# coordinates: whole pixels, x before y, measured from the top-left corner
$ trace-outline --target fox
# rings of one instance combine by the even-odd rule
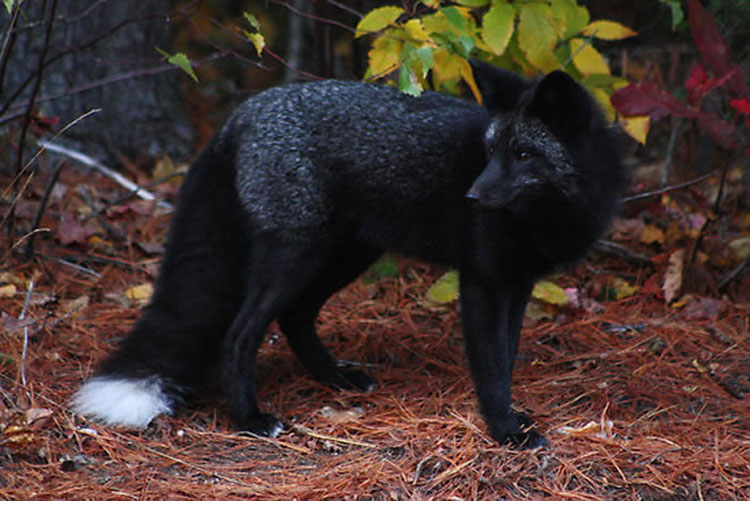
[[[259,410],[256,386],[257,353],[269,325],[276,321],[294,354],[315,380],[338,389],[373,390],[377,383],[366,371],[337,362],[322,342],[314,325],[319,311],[329,297],[353,281],[386,251],[459,269],[461,328],[480,410],[491,436],[498,442],[528,449],[549,444],[527,415],[511,408],[511,378],[525,309],[534,283],[541,277],[578,261],[609,225],[625,177],[615,135],[592,96],[566,72],[556,70],[534,80],[485,62],[471,61],[482,104],[428,90],[416,98],[390,86],[354,81],[327,80],[272,87],[250,98],[234,110],[190,168],[180,190],[153,296],[128,335],[98,366],[70,400],[71,410],[86,419],[115,426],[144,428],[160,414],[173,414],[212,381],[220,380],[232,424],[239,430],[274,438],[285,429],[281,418]]]

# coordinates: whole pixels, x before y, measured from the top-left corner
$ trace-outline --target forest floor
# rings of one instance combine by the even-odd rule
[[[513,381],[514,405],[531,415],[551,446],[522,452],[492,441],[479,412],[464,355],[457,303],[435,304],[425,294],[443,270],[399,258],[392,276],[370,274],[334,296],[321,313],[318,330],[338,358],[362,364],[380,383],[371,393],[336,392],[311,380],[273,327],[260,351],[260,393],[263,409],[283,417],[289,428],[275,440],[239,434],[230,426],[222,398],[211,396],[171,417],[160,417],[143,432],[115,429],[84,421],[65,408],[70,396],[135,321],[153,282],[170,216],[150,203],[133,199],[111,205],[126,193],[107,179],[66,164],[41,223],[33,261],[20,264],[9,252],[4,256],[0,282],[0,500],[186,500],[459,499],[750,500],[750,272],[742,263],[750,236],[747,186],[739,172],[729,174],[720,217],[710,210],[719,182],[718,174],[690,188],[628,204],[609,238],[629,248],[628,258],[595,251],[573,270],[551,277],[527,313]],[[26,189],[15,213],[20,230],[32,221],[50,175],[38,175]],[[176,184],[161,184],[154,191],[173,200]],[[131,177],[145,183],[152,177],[132,167]],[[83,218],[106,206],[98,218]],[[633,251],[647,258],[637,262]]]

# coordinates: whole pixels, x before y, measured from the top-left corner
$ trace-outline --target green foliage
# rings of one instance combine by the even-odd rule
[[[192,68],[189,58],[185,54],[180,52],[170,55],[165,51],[157,47],[156,49],[161,55],[165,57],[168,63],[177,67],[187,74],[196,82],[198,82],[197,76]]]
[[[399,272],[399,266],[396,257],[391,254],[384,254],[364,273],[363,280],[367,283],[372,283],[378,280],[383,279],[393,278],[397,276]]]
[[[258,56],[260,57],[265,46],[265,38],[260,32],[260,23],[255,16],[245,11],[243,14],[245,20],[250,24],[253,29],[253,32],[243,29],[243,33],[255,48]]]
[[[3,3],[6,9],[9,14],[12,13],[13,8],[16,4],[20,4],[23,0],[3,0]]]
[[[681,4],[681,0],[660,0],[661,3],[667,5],[671,9],[672,19],[672,30],[675,31],[684,18],[684,13]]]
[[[471,56],[529,76],[562,68],[583,84],[601,103],[610,118],[615,118],[608,98],[615,89],[626,84],[626,80],[612,76],[606,60],[591,43],[595,40],[615,40],[637,35],[634,31],[616,22],[607,20],[590,21],[589,11],[575,0],[528,1],[524,0],[420,0],[428,9],[418,15],[397,6],[378,7],[363,17],[356,29],[356,37],[374,33],[365,79],[392,78],[398,69],[397,84],[402,91],[416,96],[428,87],[454,93],[462,81],[480,101],[480,96],[467,61]]]
[[[431,286],[426,295],[428,301],[436,304],[445,305],[453,303],[459,296],[459,273],[455,270],[451,270],[446,273],[436,282]]]

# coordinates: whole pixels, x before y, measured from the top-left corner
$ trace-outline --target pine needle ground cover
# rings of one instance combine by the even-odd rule
[[[464,355],[458,303],[436,304],[425,296],[444,270],[401,258],[392,277],[371,273],[334,296],[321,313],[318,331],[337,357],[362,366],[380,382],[372,393],[337,392],[312,381],[294,357],[276,327],[270,329],[259,356],[261,408],[283,417],[289,429],[274,440],[239,434],[230,426],[221,396],[208,394],[196,405],[171,417],[161,417],[143,432],[113,429],[78,419],[66,409],[67,400],[96,364],[129,330],[150,293],[170,215],[136,199],[109,207],[123,194],[109,180],[65,169],[42,222],[34,261],[18,265],[6,254],[0,287],[2,318],[0,345],[0,499],[261,500],[379,499],[390,500],[595,499],[599,500],[676,499],[747,500],[750,496],[750,316],[747,270],[737,272],[719,294],[698,275],[730,271],[731,242],[749,235],[748,209],[736,205],[717,236],[706,239],[701,249],[715,248],[705,270],[675,269],[675,251],[692,252],[690,224],[675,232],[674,202],[656,197],[645,214],[631,213],[614,227],[614,239],[651,260],[644,264],[595,251],[580,266],[549,280],[573,299],[565,304],[540,294],[525,321],[513,386],[515,408],[529,412],[552,446],[522,452],[498,445],[489,437],[477,406]],[[18,202],[17,219],[31,219],[44,189],[40,177]],[[173,197],[175,186],[164,184],[156,192]],[[708,180],[703,191],[710,195],[714,180]],[[106,209],[95,217],[84,219],[99,207]],[[748,202],[735,192],[735,203]]]

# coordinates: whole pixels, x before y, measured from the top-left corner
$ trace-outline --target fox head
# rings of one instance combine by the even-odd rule
[[[486,166],[464,194],[477,213],[486,219],[499,218],[498,225],[512,228],[519,236],[514,239],[525,245],[534,244],[533,251],[537,253],[536,271],[542,272],[580,257],[608,226],[616,206],[618,193],[625,179],[615,132],[608,126],[594,100],[583,88],[564,72],[554,71],[535,81],[529,81],[492,66],[482,64],[475,67],[475,76],[492,119],[485,133]],[[518,253],[528,265],[533,264],[527,247]]]
[[[614,182],[617,171],[606,171],[608,160],[593,160],[612,145],[609,139],[602,139],[606,124],[593,100],[583,88],[564,72],[555,70],[536,82],[525,80],[490,66],[477,69],[480,77],[477,81],[482,90],[485,106],[495,115],[485,135],[485,147],[487,151],[487,166],[475,180],[466,194],[466,198],[479,209],[503,211],[529,221],[553,221],[556,213],[565,213],[565,209],[582,207],[593,197],[590,192],[599,193],[599,181]],[[618,164],[616,155],[609,153],[612,164]],[[596,146],[596,142],[602,142],[605,146]],[[508,79],[514,79],[507,86]]]

